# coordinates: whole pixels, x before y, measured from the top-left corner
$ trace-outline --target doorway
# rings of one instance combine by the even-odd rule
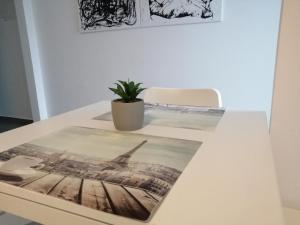
[[[25,71],[23,58],[17,21],[14,3],[12,0],[0,0],[0,132],[12,129],[32,122],[32,115],[30,101],[28,91]]]

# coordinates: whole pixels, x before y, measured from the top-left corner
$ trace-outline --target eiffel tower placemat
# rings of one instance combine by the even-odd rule
[[[84,127],[70,127],[0,153],[0,181],[26,189],[62,199],[94,209],[129,218],[145,221],[149,219],[175,183],[178,178],[203,142],[136,134],[123,133]]]
[[[181,128],[208,131],[214,131],[225,111],[223,108],[212,108],[204,107],[188,106],[184,106],[164,104],[155,104],[145,103],[145,112],[144,125],[154,125]],[[112,116],[111,112],[109,112],[93,118],[96,120],[112,121]]]

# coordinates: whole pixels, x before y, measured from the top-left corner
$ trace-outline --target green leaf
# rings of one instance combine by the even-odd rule
[[[118,91],[121,93],[121,97],[125,98],[127,95],[122,86],[118,84],[116,84],[117,86]]]
[[[118,92],[118,90],[114,88],[108,88],[115,94],[119,93]]]
[[[126,81],[124,81],[118,80],[118,82],[122,85],[123,85],[125,92],[127,88],[128,90],[128,85]]]
[[[137,95],[138,95],[147,88],[142,88],[138,90],[137,91]]]

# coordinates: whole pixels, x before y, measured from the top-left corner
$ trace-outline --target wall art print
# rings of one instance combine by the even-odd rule
[[[221,21],[222,17],[222,0],[78,0],[80,23],[80,28],[82,32],[111,30],[128,28],[154,26],[177,24],[193,23],[214,22]]]
[[[81,31],[106,30],[117,28],[132,27],[136,26],[139,22],[139,16],[138,11],[137,0],[79,0],[79,10],[81,25]]]

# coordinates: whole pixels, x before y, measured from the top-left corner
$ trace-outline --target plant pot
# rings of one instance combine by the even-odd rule
[[[143,100],[135,101],[137,102],[127,103],[122,102],[119,100],[115,100],[111,102],[111,106],[113,119],[114,124],[116,129],[123,131],[131,131],[139,129],[143,127],[144,117],[144,102]]]

